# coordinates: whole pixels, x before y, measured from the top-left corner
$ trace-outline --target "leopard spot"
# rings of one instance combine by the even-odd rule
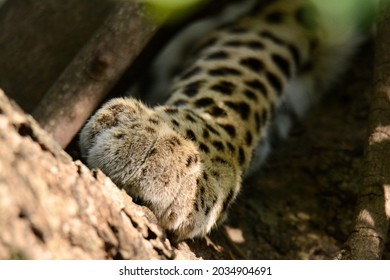
[[[215,105],[216,106],[212,106],[210,109],[209,108],[206,112],[212,116],[215,117],[225,117],[227,116],[227,112],[223,109]]]
[[[117,133],[119,134],[114,134],[114,137],[117,139],[122,139],[126,136],[125,135],[124,133]]]
[[[268,23],[275,24],[279,24],[283,22],[286,15],[279,11],[274,11],[265,15],[265,18]]]
[[[182,144],[181,143],[180,139],[174,136],[172,137],[167,141],[173,146],[177,146]]]
[[[258,101],[258,99],[255,93],[252,91],[248,89],[244,90],[244,95],[249,99],[256,102]]]
[[[193,163],[196,163],[197,159],[196,161],[196,156],[191,155],[187,157],[186,163],[186,167],[190,167]],[[198,185],[198,182],[197,183]]]
[[[246,158],[245,153],[242,147],[240,147],[239,150],[239,155],[238,153],[239,159],[239,163],[241,166],[244,165],[244,164],[246,160]]]
[[[180,111],[176,108],[172,107],[168,107],[164,109],[164,113],[165,112],[168,114],[176,114]]]
[[[272,33],[268,31],[261,31],[259,34],[260,37],[268,40],[278,45],[285,46],[288,44],[283,40]]]
[[[240,64],[250,70],[256,73],[260,73],[259,72],[264,69],[264,63],[260,60],[256,58],[250,57],[248,58],[244,58],[240,60]]]
[[[114,115],[106,113],[102,114],[100,114],[96,119],[95,117],[95,121],[99,126],[106,127],[113,127],[118,125],[118,121],[116,117]]]
[[[206,107],[214,104],[214,100],[211,98],[206,97],[204,98],[203,98],[196,100],[194,104],[198,107]]]
[[[190,121],[192,123],[196,123],[197,121],[189,114],[187,114],[186,117],[186,119]]]
[[[234,154],[236,150],[235,146],[231,143],[229,142],[227,142],[227,146],[231,153]]]
[[[177,213],[173,212],[171,212],[168,217],[168,220],[172,222],[175,222],[173,221],[177,220],[178,216]]]
[[[189,97],[193,97],[198,94],[199,91],[201,87],[204,83],[204,81],[202,80],[197,80],[199,81],[192,82],[188,84],[184,87],[184,89],[183,93]]]
[[[203,143],[199,143],[199,146],[200,150],[206,153],[209,153],[210,151],[209,147],[205,144]]]
[[[211,160],[214,162],[224,164],[228,164],[228,162],[222,158],[218,156],[213,159]]]
[[[157,133],[156,132],[156,130],[154,128],[150,127],[146,126],[148,127],[145,127],[145,129],[148,133],[153,134]]]
[[[196,141],[196,136],[194,132],[192,130],[188,129],[186,132],[186,134],[187,138],[188,138],[193,141]]]
[[[225,148],[222,142],[220,141],[213,141],[212,144],[215,148],[217,150],[221,152],[223,152]]]
[[[153,124],[158,125],[159,124],[159,120],[158,119],[150,118],[151,119],[147,120]]]
[[[282,93],[283,88],[283,84],[279,77],[276,75],[270,72],[267,72],[266,75],[267,79],[271,85],[275,90],[278,95],[281,95]]]
[[[218,136],[220,136],[220,133],[215,128],[208,124],[205,124],[206,128],[214,134]]]
[[[243,74],[238,70],[230,67],[220,67],[218,68],[209,70],[208,74],[209,73],[212,76],[239,76]]]
[[[220,124],[220,125],[232,138],[236,136],[236,130],[234,126],[229,124]]]
[[[203,172],[203,179],[207,182],[209,178],[208,179],[208,174],[205,172]]]
[[[200,206],[197,202],[198,210],[199,208],[203,209],[205,206],[205,187],[201,184],[199,184],[198,187],[197,191],[196,196],[198,199],[199,202],[200,200]]]
[[[292,74],[291,73],[290,64],[288,60],[277,54],[273,54],[271,57],[272,60],[284,75],[288,78],[290,78]]]
[[[250,146],[252,144],[253,138],[253,137],[250,131],[247,131],[246,133],[245,140],[247,145]]]
[[[207,206],[204,212],[204,214],[206,217],[209,213],[211,209],[210,206]]]
[[[220,173],[218,171],[214,170],[213,169],[210,173],[215,179],[219,180],[220,178]]]
[[[249,115],[251,110],[249,105],[245,102],[236,102],[226,101],[225,104],[228,107],[232,109],[237,113],[238,113],[243,120],[248,120]]]
[[[195,201],[193,206],[195,211],[198,212],[199,212],[199,208],[198,203],[199,202]]]
[[[246,86],[250,87],[251,89],[255,90],[260,93],[264,96],[264,98],[268,99],[268,92],[265,86],[262,82],[257,79],[253,79],[255,80],[246,81],[244,82]]]
[[[179,127],[180,126],[179,122],[175,120],[171,120],[171,122],[174,126]]]
[[[207,55],[205,59],[208,60],[222,60],[227,59],[229,58],[229,54],[227,52],[223,51],[216,51],[214,52],[213,52]]]
[[[220,81],[220,82],[211,86],[210,89],[219,93],[226,95],[231,95],[235,89],[235,85],[233,83],[226,81]]]
[[[255,40],[251,40],[253,41],[249,41],[244,44],[248,47],[248,48],[256,51],[261,50],[263,50],[265,47],[263,43]]]

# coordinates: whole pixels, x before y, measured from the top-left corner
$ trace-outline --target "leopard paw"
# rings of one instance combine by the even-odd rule
[[[172,129],[154,110],[133,99],[121,99],[117,98],[107,103],[90,119],[82,130],[80,136],[80,147],[88,165],[92,168],[99,168],[120,187],[133,197],[138,198],[155,213],[161,226],[176,233],[179,238],[191,237],[199,230],[203,217],[194,208],[199,180],[202,173],[202,166],[198,149],[194,142],[188,139]],[[203,234],[207,231],[201,230]]]

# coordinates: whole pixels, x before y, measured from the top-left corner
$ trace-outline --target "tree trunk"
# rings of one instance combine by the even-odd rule
[[[381,259],[387,237],[389,225],[390,209],[390,99],[390,52],[388,51],[390,48],[390,2],[386,0],[381,0],[377,22],[376,49],[375,55],[374,78],[374,90],[371,99],[368,129],[369,135],[366,152],[366,170],[356,209],[354,228],[346,244],[346,248],[342,253],[339,258],[348,259]]]
[[[129,196],[118,188],[104,175],[99,171],[91,171],[79,161],[74,162],[38,125],[31,117],[24,114],[14,103],[10,103],[4,93],[0,91],[0,259],[172,259],[177,255],[162,232],[156,224],[156,219],[148,209],[134,204]]]

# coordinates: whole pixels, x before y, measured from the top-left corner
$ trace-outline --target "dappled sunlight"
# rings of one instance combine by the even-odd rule
[[[390,219],[390,184],[385,184],[384,187],[385,206],[385,211],[387,219]]]
[[[232,242],[239,244],[244,243],[245,241],[244,235],[242,230],[238,228],[234,228],[229,226],[225,226],[225,230],[228,237]]]
[[[289,213],[287,214],[288,218],[292,221],[306,221],[310,220],[310,215],[307,213],[300,211],[296,213]]]
[[[371,228],[375,227],[375,222],[374,218],[373,218],[371,213],[367,209],[363,209],[359,214],[359,219],[365,223],[366,225],[364,226]]]
[[[377,144],[381,143],[385,141],[389,141],[390,135],[390,125],[386,125],[388,126],[378,126],[372,134],[369,140],[369,145]]]

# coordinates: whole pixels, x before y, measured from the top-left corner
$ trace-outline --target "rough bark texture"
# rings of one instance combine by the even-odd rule
[[[63,147],[67,146],[88,118],[92,114],[121,76],[125,70],[139,54],[156,30],[156,26],[149,21],[137,1],[117,1],[113,10],[105,22],[89,42],[78,54],[51,88],[37,107],[33,114],[46,131],[52,134],[55,140]]]
[[[371,99],[368,127],[369,138],[367,145],[366,166],[365,175],[360,192],[356,211],[354,229],[347,242],[347,247],[342,253],[341,258],[352,259],[380,259],[382,256],[387,236],[389,226],[390,210],[390,100],[390,55],[389,51],[390,47],[390,1],[383,0],[380,5],[377,21],[377,27],[374,78],[374,90]]]
[[[98,171],[91,171],[79,161],[74,162],[38,125],[32,118],[26,115],[9,101],[0,89],[0,259],[158,259],[187,258],[191,256],[182,251],[174,251],[170,244],[156,224],[153,214],[145,208],[134,204],[129,196],[117,188],[108,178]]]

